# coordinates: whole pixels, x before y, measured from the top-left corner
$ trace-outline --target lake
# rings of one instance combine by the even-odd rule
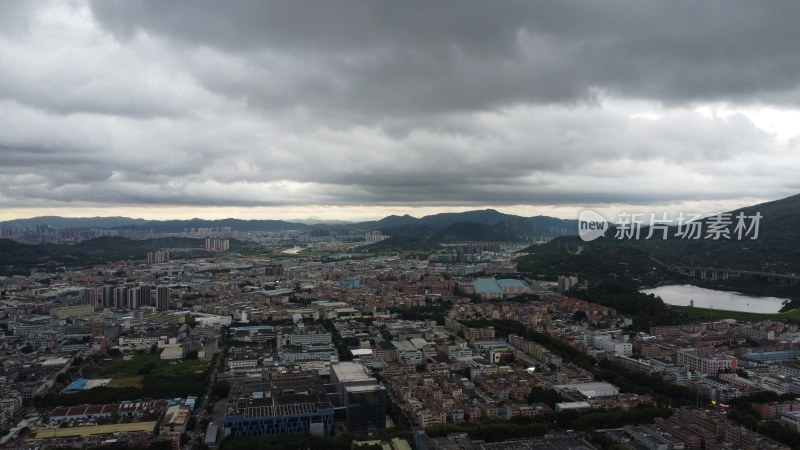
[[[759,313],[777,313],[786,299],[774,297],[756,297],[742,294],[737,292],[721,291],[689,285],[666,285],[651,289],[647,289],[640,291],[647,294],[651,293],[662,298],[665,303],[673,305],[688,306],[693,299],[695,307]]]

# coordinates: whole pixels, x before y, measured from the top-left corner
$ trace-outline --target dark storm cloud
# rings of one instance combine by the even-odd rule
[[[788,195],[800,188],[795,173],[800,161],[800,140],[780,140],[744,109],[762,106],[796,110],[800,97],[800,59],[796,50],[800,3],[728,1],[553,1],[402,1],[174,1],[75,0],[66,2],[10,2],[0,21],[0,196],[1,206],[152,204],[185,205],[469,205],[630,203],[640,204]]]
[[[736,100],[796,103],[800,62],[795,46],[799,36],[795,19],[800,16],[800,4],[792,1],[766,2],[734,1],[622,1],[496,2],[474,1],[431,2],[423,1],[395,2],[352,1],[342,2],[264,2],[260,1],[218,2],[93,1],[94,16],[123,41],[142,31],[191,46],[208,46],[221,52],[244,55],[251,61],[252,76],[226,84],[224,72],[200,74],[203,84],[246,97],[263,106],[321,104],[382,115],[398,111],[443,111],[491,108],[510,103],[580,101],[590,100],[592,88],[601,88],[627,96],[649,98],[664,102]],[[293,75],[289,81],[281,80],[283,75]],[[269,88],[275,78],[278,89]]]

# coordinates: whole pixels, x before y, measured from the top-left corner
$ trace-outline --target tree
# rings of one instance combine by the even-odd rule
[[[515,354],[512,352],[508,352],[500,355],[498,363],[501,365],[508,365],[512,363],[517,360],[516,359]]]
[[[66,383],[69,379],[69,375],[65,373],[59,373],[56,377],[56,382],[60,384]]]
[[[574,314],[573,315],[572,320],[575,322],[579,322],[584,321],[588,319],[588,317],[585,311],[581,310],[576,310]]]
[[[157,365],[153,362],[149,362],[143,366],[137,371],[139,375],[147,375],[157,368]]]
[[[213,396],[224,397],[228,395],[231,386],[229,381],[224,380],[219,380],[214,383],[211,392]]]
[[[552,389],[545,389],[538,387],[534,387],[531,391],[527,398],[527,403],[546,403],[551,407],[555,407],[555,404],[561,402],[565,401],[564,397],[563,397],[556,391]]]

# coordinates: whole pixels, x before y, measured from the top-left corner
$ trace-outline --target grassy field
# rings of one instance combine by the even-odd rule
[[[733,319],[746,322],[756,322],[766,320],[785,320],[800,317],[800,310],[795,310],[783,313],[778,313],[766,314],[736,311],[731,311],[703,308],[684,306],[671,306],[675,309],[686,314],[692,319],[709,320]]]
[[[112,388],[133,387],[142,388],[142,376],[137,376],[135,377],[124,377],[112,378],[112,379],[108,386]]]
[[[179,360],[175,361],[161,360],[158,354],[152,353],[136,355],[130,360],[119,359],[106,363],[93,374],[94,378],[128,379],[121,382],[132,383],[131,379],[135,377],[138,384],[142,376],[147,375],[170,377],[178,377],[201,372],[206,369],[208,362],[201,360]]]
[[[112,379],[110,386],[102,388],[83,390],[74,393],[64,394],[48,393],[41,398],[42,405],[51,406],[71,406],[85,404],[113,403],[125,400],[171,398],[202,395],[207,390],[209,381],[210,361],[196,359],[171,361],[161,360],[159,354],[133,354],[126,359],[121,358],[100,361],[86,370],[85,377],[90,378]]]
[[[46,429],[36,432],[36,439],[48,439],[56,437],[85,436],[103,434],[141,432],[152,432],[156,426],[157,422],[138,422],[136,423],[128,423],[108,425],[88,426],[71,427],[67,428]]]

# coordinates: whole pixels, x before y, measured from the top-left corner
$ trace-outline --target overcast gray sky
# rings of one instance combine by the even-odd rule
[[[713,210],[800,193],[800,51],[800,2],[794,1],[465,1],[186,1],[3,1],[0,33],[0,220],[46,214],[169,217],[360,218],[492,207],[512,213],[569,216],[579,207]]]

